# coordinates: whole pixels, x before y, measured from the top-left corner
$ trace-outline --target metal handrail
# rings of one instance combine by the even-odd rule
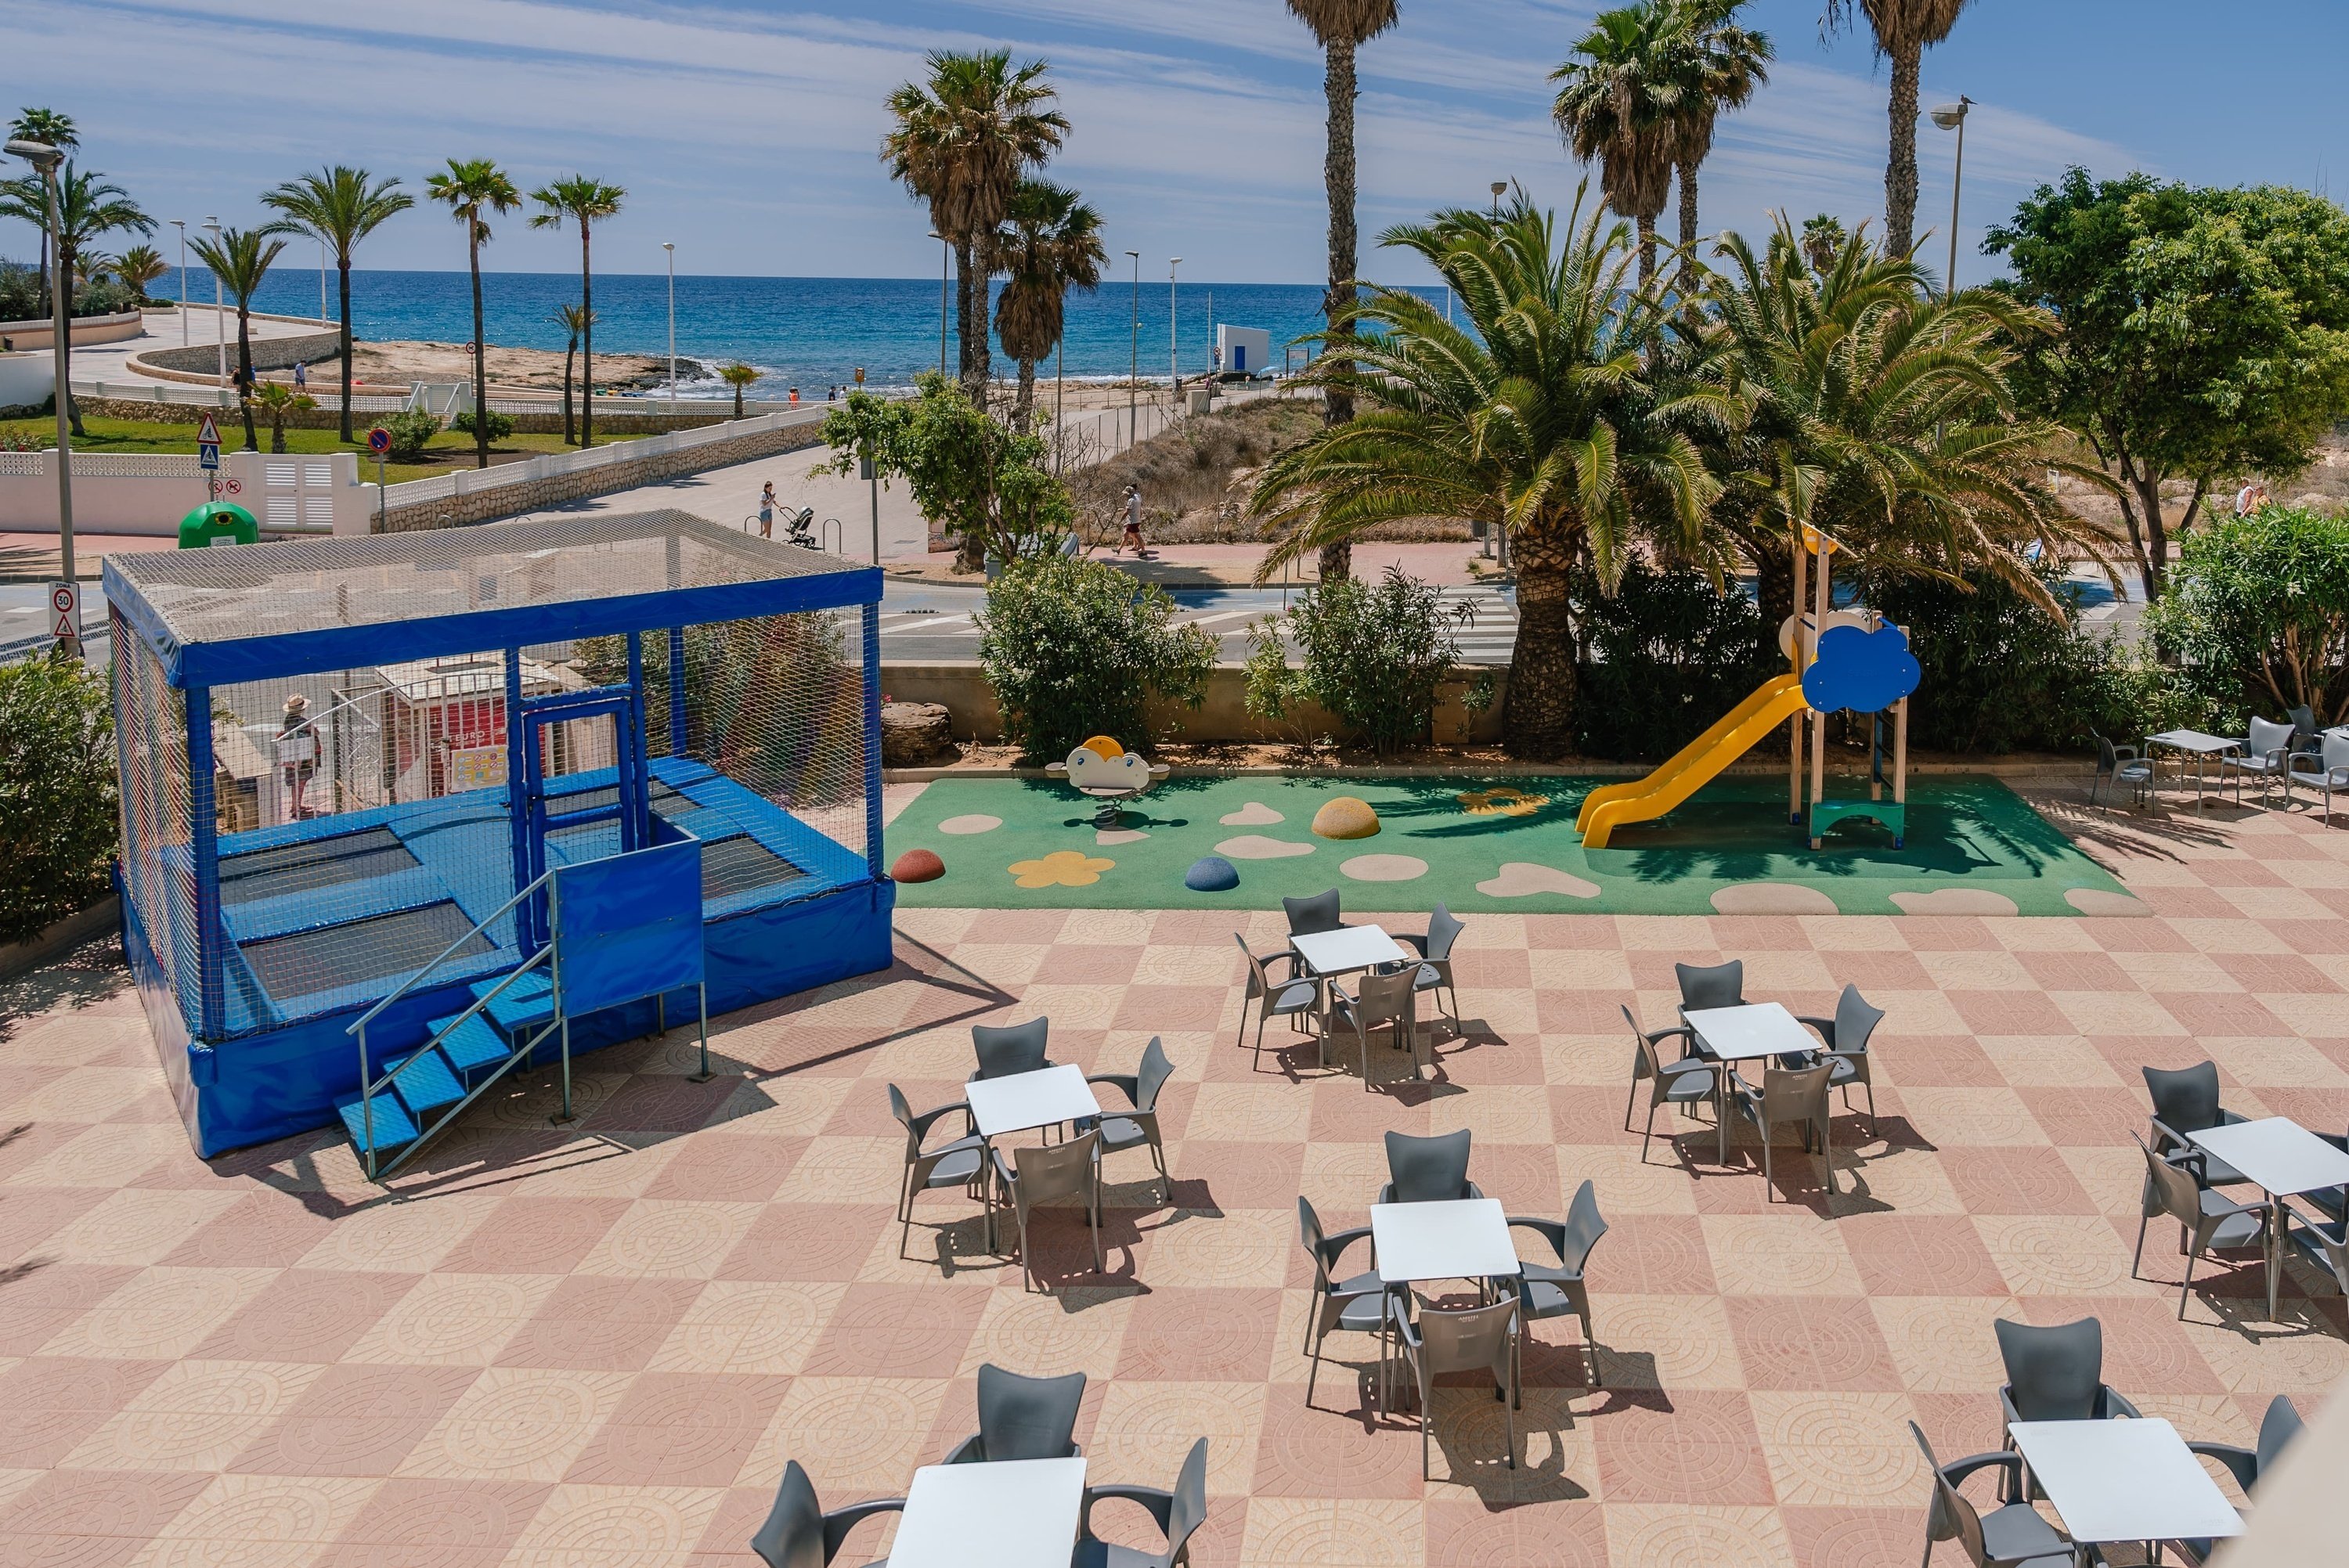
[[[346,1031],[347,1035],[358,1033],[387,1007],[405,995],[465,943],[481,934],[501,916],[540,890],[552,877],[554,871],[550,869],[454,941],[440,954],[414,974],[396,990],[373,1006]]]

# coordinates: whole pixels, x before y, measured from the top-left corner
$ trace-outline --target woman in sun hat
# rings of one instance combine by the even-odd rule
[[[287,793],[290,820],[299,820],[306,815],[304,796],[305,784],[315,773],[318,741],[316,726],[307,712],[308,698],[298,692],[285,697],[275,749]]]

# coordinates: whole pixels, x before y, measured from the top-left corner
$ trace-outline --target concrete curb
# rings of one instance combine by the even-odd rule
[[[78,946],[120,923],[119,897],[111,894],[91,906],[52,924],[35,936],[0,948],[0,980],[8,980],[54,961]]]

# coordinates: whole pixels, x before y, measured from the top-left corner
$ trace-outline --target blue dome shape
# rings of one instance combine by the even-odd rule
[[[1236,867],[1223,857],[1210,856],[1197,861],[1189,869],[1185,879],[1185,886],[1189,890],[1202,892],[1229,891],[1238,885],[1239,878]]]

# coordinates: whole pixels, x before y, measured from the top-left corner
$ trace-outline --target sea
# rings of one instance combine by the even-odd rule
[[[870,388],[899,390],[940,364],[940,286],[937,279],[679,276],[674,282],[680,390],[716,388],[715,366],[738,360],[763,372],[753,397],[782,397],[794,386],[805,397],[855,382],[860,368]],[[1179,281],[1173,292],[1163,276],[1112,284],[1071,294],[1066,315],[1065,373],[1074,379],[1163,378],[1173,366],[1186,377],[1210,368],[1216,323],[1268,332],[1277,365],[1287,353],[1301,366],[1322,324],[1320,285]],[[352,278],[353,330],[363,339],[470,342],[472,336],[469,277],[462,272],[355,270]],[[493,345],[564,351],[568,335],[554,313],[580,297],[576,273],[495,273],[483,274],[485,335]],[[595,280],[597,349],[658,356],[668,352],[668,281],[664,274],[599,273]],[[282,265],[268,275],[254,304],[257,311],[308,316],[319,315],[319,273]],[[189,273],[189,291],[198,302],[212,298],[211,276],[199,267]],[[957,362],[950,294],[946,314],[946,363]],[[177,269],[149,291],[157,297],[177,297]],[[1017,366],[993,346],[997,375],[1014,376]],[[328,314],[334,309],[334,279],[327,274]]]

